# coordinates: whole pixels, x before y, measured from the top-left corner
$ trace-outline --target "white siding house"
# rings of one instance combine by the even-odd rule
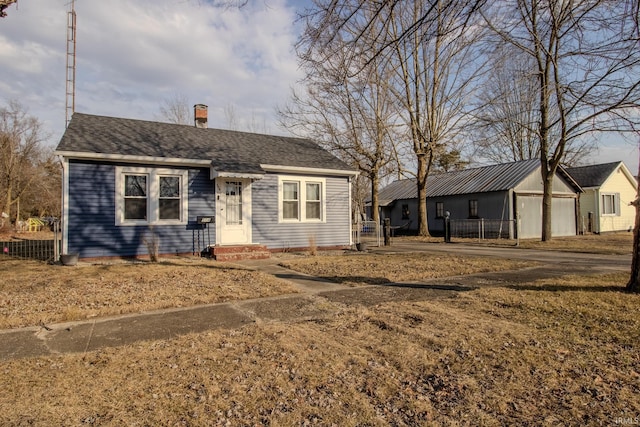
[[[616,162],[571,168],[567,169],[568,173],[580,184],[584,191],[579,198],[581,232],[589,232],[598,233],[618,231],[629,231],[633,229],[635,218],[635,207],[629,204],[636,198],[638,182],[623,162]]]

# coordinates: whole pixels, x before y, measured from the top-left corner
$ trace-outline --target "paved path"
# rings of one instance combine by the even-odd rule
[[[312,318],[331,314],[331,306],[326,301],[348,304],[375,304],[388,301],[405,301],[430,299],[450,296],[452,292],[468,291],[480,286],[500,286],[525,283],[540,278],[574,273],[587,274],[630,270],[631,256],[610,256],[527,250],[514,248],[483,247],[457,244],[436,244],[402,243],[390,247],[372,248],[372,252],[380,254],[418,252],[438,254],[446,253],[532,260],[541,263],[538,267],[515,271],[488,273],[434,280],[422,283],[390,283],[386,285],[351,288],[340,284],[294,272],[277,265],[277,259],[243,262],[243,264],[292,282],[299,290],[297,294],[177,309],[164,310],[83,321],[0,331],[0,360],[37,356],[90,351],[105,347],[125,345],[144,340],[166,339],[184,334],[219,328],[237,328],[250,323]]]

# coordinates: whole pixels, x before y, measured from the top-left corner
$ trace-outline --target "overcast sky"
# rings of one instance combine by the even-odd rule
[[[234,105],[240,128],[243,120],[259,123],[267,132],[283,133],[275,124],[274,106],[286,102],[292,87],[301,76],[293,49],[297,31],[295,26],[296,8],[284,0],[251,1],[241,9],[212,7],[202,0],[111,0],[107,1],[77,0],[75,6],[77,16],[76,75],[76,112],[141,119],[157,119],[161,102],[183,95],[190,104],[203,103],[209,105],[209,127],[227,127],[228,122],[224,114],[225,106]],[[7,9],[8,16],[0,20],[0,97],[5,104],[8,99],[17,99],[52,132],[52,144],[57,144],[65,127],[66,44],[68,0],[23,0]]]
[[[270,133],[284,134],[276,125],[275,107],[287,102],[291,88],[302,77],[293,48],[299,30],[295,15],[306,2],[298,0],[251,0],[241,10],[214,8],[206,0],[76,0],[77,27],[76,64],[76,112],[149,120],[158,120],[161,104],[178,96],[184,96],[190,105],[201,103],[209,105],[209,127],[229,128],[224,111],[230,106],[234,107],[239,128],[245,130],[251,127]],[[40,119],[51,134],[50,145],[57,145],[65,126],[66,39],[69,0],[22,0],[7,9],[8,16],[0,19],[0,101],[4,106],[10,98],[20,101],[32,115]],[[635,175],[638,170],[638,143],[623,142],[620,136],[612,135],[600,141],[601,151],[588,162],[599,163],[623,160]]]

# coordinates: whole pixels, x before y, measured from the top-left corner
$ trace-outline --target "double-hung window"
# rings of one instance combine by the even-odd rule
[[[305,196],[306,204],[306,209],[305,216],[307,220],[321,220],[322,218],[321,211],[322,213],[322,208],[321,191],[322,187],[320,183],[316,182],[306,182],[306,192]]]
[[[299,196],[299,181],[284,181],[282,184],[283,191],[282,192],[282,220],[299,220],[300,203]]]
[[[602,200],[601,213],[603,215],[610,215],[614,216],[616,215],[620,215],[619,200],[619,193],[606,193],[601,195]]]
[[[116,174],[115,217],[117,225],[166,224],[178,224],[187,222],[187,189],[188,171],[184,170],[126,167],[116,167]]]
[[[279,177],[279,220],[282,222],[313,222],[324,221],[325,213],[325,180],[300,177]]]
[[[159,215],[159,220],[181,220],[181,206],[182,202],[181,193],[181,176],[159,176],[159,197],[158,201]]]
[[[123,215],[125,220],[146,220],[148,213],[148,175],[126,174],[124,177],[124,211]]]
[[[473,200],[469,200],[469,218],[478,218],[478,200],[477,200],[471,199]]]

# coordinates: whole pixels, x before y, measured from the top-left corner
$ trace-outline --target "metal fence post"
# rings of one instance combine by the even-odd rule
[[[451,242],[451,231],[450,216],[450,212],[446,210],[444,220],[444,240],[447,244]]]

